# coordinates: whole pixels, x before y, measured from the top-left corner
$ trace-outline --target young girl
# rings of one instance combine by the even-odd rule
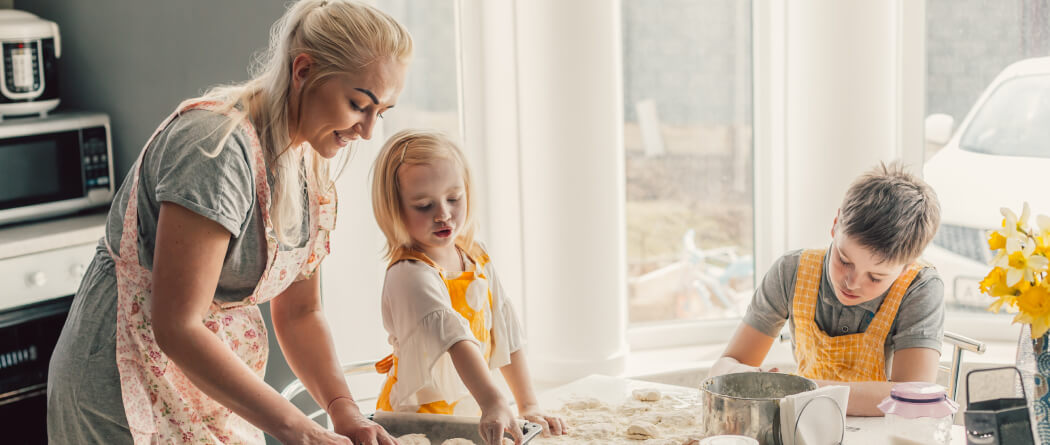
[[[440,133],[427,130],[403,130],[389,139],[374,162],[373,208],[377,222],[386,236],[388,265],[382,296],[383,322],[394,352],[375,367],[388,375],[377,404],[378,410],[410,412],[477,415],[476,408],[468,408],[471,395],[482,410],[480,433],[487,443],[498,443],[505,429],[520,443],[521,436],[508,403],[494,382],[493,370],[500,369],[514,395],[520,417],[544,425],[544,433],[563,434],[565,426],[561,419],[541,412],[530,381],[519,322],[484,248],[474,238],[477,227],[471,195],[472,182],[466,161],[456,143]]]

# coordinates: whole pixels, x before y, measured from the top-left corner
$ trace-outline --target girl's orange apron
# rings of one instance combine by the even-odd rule
[[[481,283],[488,307],[492,308],[492,294],[488,280],[482,271],[489,260],[489,256],[476,244],[473,249],[460,248],[474,264],[474,271],[465,271],[456,277],[450,278],[445,275],[445,271],[422,252],[401,248],[390,264],[390,266],[404,260],[416,260],[435,268],[441,276],[448,290],[452,308],[468,321],[471,332],[481,345],[483,356],[487,363],[490,361],[493,341],[484,308],[472,308],[467,292],[473,282]],[[399,359],[397,350],[376,364],[376,370],[382,374],[387,374],[387,378],[377,401],[377,410],[393,411],[390,395],[392,388],[397,382],[397,374]],[[458,401],[440,400],[420,405],[417,413],[453,414]]]
[[[894,282],[876,314],[864,332],[834,337],[829,336],[815,323],[815,312],[822,273],[825,249],[805,250],[800,257],[792,306],[795,329],[795,354],[798,365],[798,374],[807,378],[848,382],[867,381],[887,381],[885,370],[885,341],[897,314],[901,302],[910,284],[924,265],[914,263],[908,266]]]
[[[118,292],[116,340],[116,355],[124,408],[135,444],[166,443],[218,443],[225,444],[264,443],[261,431],[200,391],[157,346],[152,325],[151,271],[141,266],[139,260],[139,228],[137,210],[139,177],[145,152],[157,135],[180,113],[193,109],[221,112],[215,102],[199,102],[176,111],[160,125],[143,148],[130,179],[130,188],[118,256],[109,249],[116,265]],[[266,266],[253,293],[241,301],[232,303],[213,303],[208,315],[201,321],[262,379],[268,352],[267,332],[258,305],[277,296],[298,278],[309,277],[329,251],[328,238],[335,222],[336,200],[334,189],[322,195],[311,178],[307,179],[309,195],[310,238],[302,248],[281,251],[269,216],[270,196],[265,159],[256,131],[246,118],[240,125],[250,140],[249,159],[254,176],[257,198],[265,228],[267,252]]]

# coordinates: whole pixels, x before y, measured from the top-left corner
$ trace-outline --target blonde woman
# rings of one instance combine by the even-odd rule
[[[321,309],[317,266],[328,252],[328,232],[334,228],[336,199],[328,171],[329,161],[355,139],[368,139],[376,119],[393,107],[400,93],[412,47],[411,37],[401,25],[375,8],[346,0],[304,0],[293,5],[274,26],[268,53],[252,81],[213,89],[201,97],[184,101],[150,138],[111,207],[105,235],[78,291],[50,365],[48,391],[48,432],[51,443],[263,443],[263,430],[287,444],[395,444],[382,428],[363,417],[342,377],[327,324]],[[334,434],[313,422],[262,380],[267,354],[267,334],[258,304],[270,300],[275,332],[292,369],[333,420]]]

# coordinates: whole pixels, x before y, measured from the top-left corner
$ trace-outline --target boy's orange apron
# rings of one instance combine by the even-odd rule
[[[116,341],[116,356],[124,408],[135,445],[155,443],[219,443],[224,444],[263,443],[261,431],[199,390],[157,346],[152,325],[152,274],[139,263],[139,228],[137,210],[139,176],[145,152],[155,138],[178,114],[195,108],[219,112],[217,103],[199,102],[176,111],[160,125],[143,148],[128,185],[130,189],[118,256],[109,250],[116,264],[118,291]],[[336,205],[334,189],[322,196],[312,180],[308,180],[309,196],[310,238],[301,249],[280,250],[269,215],[270,195],[264,154],[254,129],[247,119],[240,126],[251,140],[249,159],[254,176],[257,200],[265,227],[267,248],[266,267],[253,293],[241,301],[232,303],[213,303],[208,315],[201,321],[261,378],[264,373],[268,350],[267,333],[258,305],[277,296],[299,277],[311,274],[329,250],[328,241],[329,231],[334,228]]]
[[[815,323],[815,311],[823,268],[823,259],[826,251],[822,249],[804,250],[799,263],[792,306],[795,329],[795,354],[798,365],[798,374],[808,378],[849,382],[864,381],[887,381],[885,370],[885,341],[897,314],[901,302],[910,284],[918,272],[926,266],[916,263],[910,264],[894,282],[876,314],[864,332],[834,337],[828,335]]]
[[[390,266],[404,260],[417,260],[437,269],[447,287],[453,309],[468,321],[472,333],[479,342],[487,364],[490,360],[492,349],[492,337],[485,318],[486,311],[481,308],[476,309],[471,307],[467,293],[472,282],[479,281],[483,284],[488,306],[492,308],[492,294],[487,279],[482,271],[489,258],[481,248],[476,246],[472,249],[461,249],[475,265],[474,271],[465,271],[457,277],[450,278],[446,276],[444,270],[422,252],[401,248],[390,264]],[[387,378],[377,401],[377,410],[394,411],[390,399],[390,392],[397,381],[398,357],[396,351],[376,364],[376,371],[387,374]],[[421,405],[417,413],[453,414],[457,401],[440,400]]]

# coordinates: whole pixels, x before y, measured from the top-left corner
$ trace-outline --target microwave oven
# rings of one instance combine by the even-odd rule
[[[109,115],[92,112],[63,112],[37,118],[6,119],[0,123],[0,225],[49,217],[107,205],[111,202],[114,193],[114,175]]]

